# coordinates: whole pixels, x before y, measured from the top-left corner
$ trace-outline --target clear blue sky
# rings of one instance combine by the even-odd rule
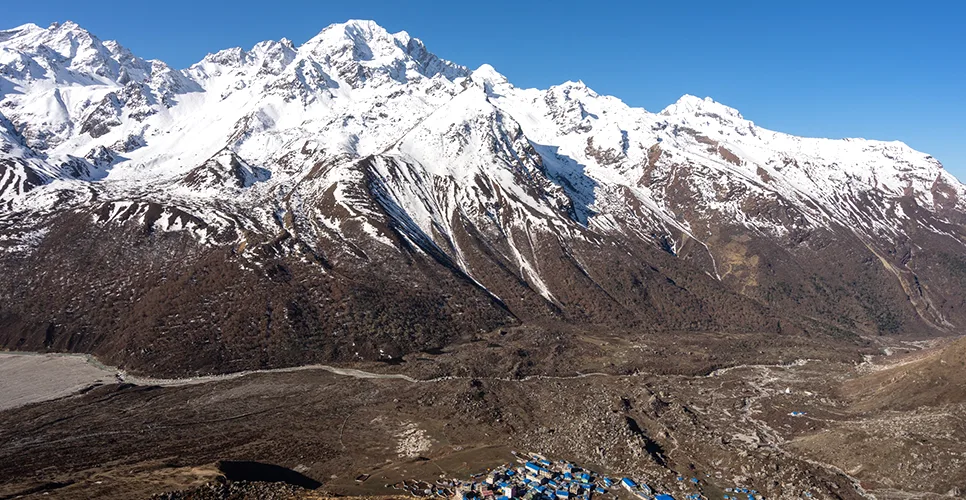
[[[72,20],[104,39],[116,39],[142,57],[161,59],[176,67],[186,67],[210,52],[233,46],[250,47],[260,40],[286,37],[300,44],[329,24],[354,18],[375,20],[391,31],[407,30],[440,56],[471,67],[489,62],[519,87],[544,87],[579,78],[600,93],[615,95],[632,105],[658,111],[685,93],[707,96],[734,107],[761,126],[800,135],[901,140],[940,159],[951,172],[966,181],[966,2],[950,0],[909,2],[852,0],[768,1],[570,1],[496,0],[443,2],[363,0],[334,1],[246,0],[221,1],[179,0],[118,2],[97,0],[38,0],[17,2],[0,9],[0,28],[31,22],[44,26],[54,21]]]

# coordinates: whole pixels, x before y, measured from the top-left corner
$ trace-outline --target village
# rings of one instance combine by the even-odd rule
[[[609,477],[564,460],[552,461],[539,454],[519,454],[513,451],[518,463],[504,465],[474,476],[469,480],[441,479],[432,484],[421,481],[405,481],[390,487],[404,490],[415,496],[425,497],[448,498],[455,500],[582,500],[627,498],[628,493],[634,500],[712,500],[703,493],[701,480],[696,477],[677,476],[678,493],[657,491],[644,481],[628,477]],[[715,500],[767,500],[755,490],[744,488],[725,488],[720,496],[711,497]]]

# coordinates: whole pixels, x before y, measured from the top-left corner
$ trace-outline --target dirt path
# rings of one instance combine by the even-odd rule
[[[286,368],[244,371],[227,374],[180,378],[164,378],[144,377],[126,374],[118,368],[102,364],[90,355],[82,354],[53,354],[22,352],[0,352],[0,376],[8,372],[25,381],[40,376],[43,381],[52,381],[57,377],[64,377],[66,386],[82,388],[95,383],[117,382],[116,375],[121,374],[124,382],[137,385],[149,385],[171,387],[208,383],[235,379],[258,374],[287,373],[316,370],[329,372],[337,375],[363,379],[380,379],[401,380],[412,383],[421,383],[441,381],[451,379],[447,377],[435,379],[420,380],[401,374],[385,374],[319,364]],[[0,382],[0,400],[4,399],[8,384],[12,388],[15,384],[4,377]],[[27,391],[34,387],[38,389],[47,389],[41,384],[17,384],[22,390]]]
[[[387,374],[321,364],[306,365],[295,367],[244,371],[227,374],[179,378],[166,378],[144,377],[127,374],[115,367],[104,365],[91,356],[84,354],[53,354],[22,352],[0,352],[0,368],[9,363],[10,370],[18,371],[24,379],[28,379],[34,375],[43,372],[50,366],[55,364],[67,366],[86,366],[85,377],[81,377],[77,380],[87,380],[87,384],[80,384],[78,390],[94,383],[116,382],[115,375],[121,374],[124,382],[133,384],[172,387],[200,384],[230,380],[258,374],[272,374],[308,371],[324,371],[337,375],[361,379],[399,380],[411,383],[433,383],[471,378],[450,376],[427,379],[418,379],[402,374]],[[615,375],[603,373],[587,373],[568,376],[556,376],[534,375],[518,379],[506,378],[493,378],[497,380],[511,382],[525,382],[535,380],[566,380],[593,377],[610,377]],[[59,374],[65,376],[71,373],[53,369],[48,376],[55,377]],[[4,396],[0,392],[0,400]],[[38,400],[52,399],[49,397]],[[77,386],[79,382],[70,386]]]

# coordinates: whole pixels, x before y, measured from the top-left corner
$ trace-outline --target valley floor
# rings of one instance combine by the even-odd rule
[[[966,408],[961,399],[942,397],[910,409],[882,409],[875,399],[897,389],[894,380],[912,380],[888,370],[911,369],[929,361],[932,351],[899,342],[874,348],[893,356],[860,356],[873,348],[852,346],[851,357],[838,357],[782,342],[753,350],[763,363],[739,363],[737,359],[724,360],[726,367],[672,374],[660,360],[667,357],[647,335],[634,340],[584,336],[566,351],[580,356],[540,361],[547,375],[472,368],[479,365],[497,367],[502,355],[536,348],[515,332],[503,332],[440,352],[410,356],[397,365],[371,364],[346,367],[315,366],[176,380],[127,375],[118,384],[114,370],[75,356],[0,354],[0,498],[139,498],[170,491],[196,488],[222,475],[217,464],[229,460],[274,464],[321,485],[316,494],[389,495],[399,492],[385,486],[413,479],[463,478],[510,461],[510,450],[529,450],[585,464],[606,474],[637,476],[666,491],[674,491],[677,475],[707,478],[709,485],[752,487],[768,498],[941,498],[966,483]],[[691,360],[702,358],[701,342],[683,337],[675,341]]]

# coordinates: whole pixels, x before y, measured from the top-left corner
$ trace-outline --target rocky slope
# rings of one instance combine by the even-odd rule
[[[225,371],[327,360],[392,359],[409,352],[440,347],[491,330],[522,323],[677,332],[731,331],[778,335],[939,334],[961,330],[966,321],[966,189],[933,158],[896,142],[801,138],[762,129],[728,106],[687,95],[657,114],[637,109],[572,81],[546,90],[516,88],[490,66],[472,70],[438,58],[406,33],[390,34],[370,20],[332,25],[299,47],[285,39],[217,52],[184,71],[139,58],[114,41],[103,41],[70,22],[44,29],[31,24],[0,32],[0,347],[93,352],[117,364],[157,372]]]

